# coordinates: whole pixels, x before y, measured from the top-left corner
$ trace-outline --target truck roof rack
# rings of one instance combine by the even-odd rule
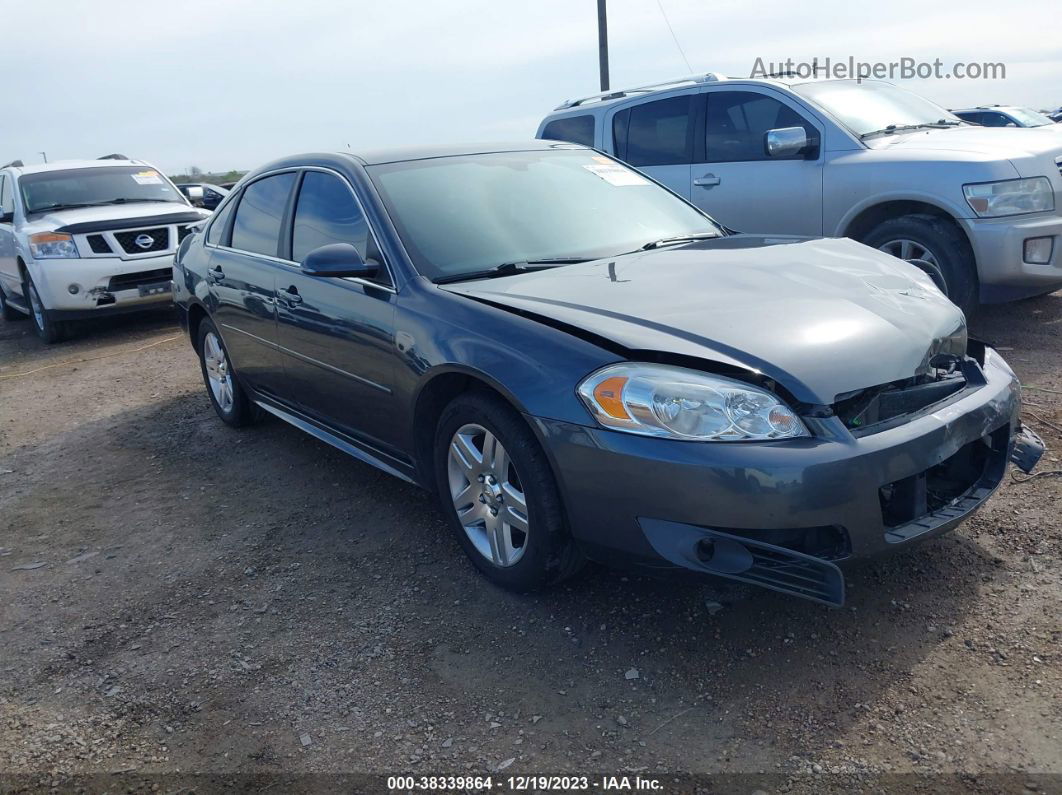
[[[0,168],[15,167],[23,167],[24,165],[23,160],[17,159],[10,162],[0,166]]]
[[[100,160],[129,160],[132,159],[123,154],[115,153],[105,155],[96,159]]]
[[[709,72],[702,75],[696,75],[658,83],[609,91],[571,100],[567,100],[555,108],[557,111],[580,106],[589,102],[616,99],[633,94],[650,92],[667,88],[725,80],[725,76],[718,73]]]

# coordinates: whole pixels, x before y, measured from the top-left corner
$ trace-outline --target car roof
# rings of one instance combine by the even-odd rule
[[[409,147],[380,149],[361,152],[344,152],[340,153],[354,158],[364,165],[377,165],[388,163],[446,157],[503,152],[534,151],[557,149],[588,148],[583,146],[564,142],[530,139],[525,141],[511,142],[456,144],[437,146]]]
[[[18,166],[14,167],[23,175],[86,168],[123,166],[150,166],[145,161],[131,159],[127,160],[106,159],[92,160],[63,160],[46,163]]]

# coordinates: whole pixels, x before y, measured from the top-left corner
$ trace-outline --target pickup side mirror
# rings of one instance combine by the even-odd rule
[[[354,246],[348,243],[337,243],[322,246],[308,253],[302,263],[302,271],[307,275],[323,277],[348,277],[371,278],[378,273],[378,264],[365,262]]]
[[[802,154],[809,157],[813,152],[817,154],[817,139],[809,138],[805,129],[799,126],[795,127],[779,128],[768,130],[764,136],[764,148],[767,155],[772,158],[783,158],[792,157]]]

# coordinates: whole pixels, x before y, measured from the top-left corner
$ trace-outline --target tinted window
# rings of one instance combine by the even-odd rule
[[[581,115],[553,120],[547,124],[542,134],[543,139],[563,141],[581,144],[594,147],[594,117],[590,115]]]
[[[691,122],[692,94],[645,103],[631,108],[626,122],[626,141],[618,140],[616,150],[630,165],[645,166],[691,163],[691,140],[690,136]],[[614,135],[618,127],[614,122]]]
[[[21,177],[19,183],[26,212],[38,212],[65,205],[120,201],[127,202],[185,202],[179,192],[173,188],[170,182],[156,170],[145,166],[98,166],[26,174]]]
[[[369,231],[366,220],[351,193],[350,189],[341,179],[326,173],[308,171],[304,177],[295,213],[292,242],[292,259],[300,263],[310,251],[325,245],[343,242],[352,244],[363,258],[367,260]]]
[[[999,112],[987,112],[982,114],[982,118],[981,122],[984,126],[993,127],[1003,127],[1014,124],[1011,119]]]
[[[241,250],[276,257],[278,253],[278,247],[282,218],[295,177],[295,173],[289,172],[261,179],[248,186],[244,191],[237,210],[232,232],[231,247]]]
[[[955,114],[960,118],[971,123],[980,124],[982,123],[982,114],[977,112],[963,112]]]
[[[222,237],[236,202],[231,202],[217,213],[211,223],[209,230],[207,234],[206,241],[211,244],[218,244],[222,242]]]
[[[772,159],[766,154],[764,140],[767,130],[790,127],[803,127],[809,138],[816,135],[815,129],[790,107],[771,97],[753,92],[720,91],[708,93],[706,121],[706,149],[708,162],[750,161]]]

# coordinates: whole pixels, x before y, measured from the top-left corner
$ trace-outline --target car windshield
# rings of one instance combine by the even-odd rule
[[[1055,123],[1048,116],[1028,108],[1015,107],[1007,109],[1007,113],[1018,122],[1021,126],[1028,127],[1037,127]]]
[[[509,263],[529,263],[561,259],[592,259],[626,253],[661,239],[723,234],[722,230],[700,211],[630,168],[590,150],[552,149],[442,157],[369,166],[368,170],[417,269],[430,279],[451,279]]]
[[[897,128],[914,128],[944,124],[959,124],[963,121],[945,109],[918,95],[887,83],[858,82],[845,80],[800,84],[793,87],[796,92],[814,102],[837,119],[857,135],[864,136],[872,133],[892,131]]]
[[[50,209],[141,202],[174,202],[185,203],[184,199],[165,177],[155,170],[144,166],[101,166],[26,174],[20,177],[19,186],[27,213],[40,212]]]

